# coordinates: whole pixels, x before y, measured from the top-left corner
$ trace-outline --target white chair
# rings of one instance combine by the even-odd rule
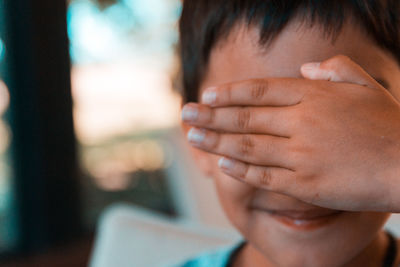
[[[393,214],[385,226],[385,229],[389,230],[389,231],[395,235],[395,236],[400,237],[400,214]]]
[[[184,220],[175,220],[165,216],[155,214],[151,212],[131,205],[118,204],[110,207],[103,214],[100,221],[90,263],[90,267],[152,267],[165,266],[170,264],[177,263],[192,257],[201,252],[211,250],[223,246],[233,245],[239,242],[241,238],[238,233],[228,229],[206,226]]]

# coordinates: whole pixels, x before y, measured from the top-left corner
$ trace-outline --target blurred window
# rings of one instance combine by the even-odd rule
[[[92,225],[103,208],[115,201],[126,201],[169,214],[174,214],[174,208],[172,204],[165,171],[171,163],[172,146],[165,140],[165,135],[179,124],[180,97],[172,90],[171,78],[177,68],[174,50],[178,39],[177,23],[180,13],[180,0],[70,0],[68,14],[68,32],[70,40],[70,53],[73,64],[72,71],[72,90],[73,96],[75,129],[79,143],[81,166],[84,172],[84,194],[86,222]]]

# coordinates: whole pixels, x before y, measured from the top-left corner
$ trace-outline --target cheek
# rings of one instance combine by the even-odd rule
[[[211,162],[213,171],[212,170],[212,175],[215,183],[218,194],[219,199],[224,210],[227,216],[232,223],[240,229],[246,222],[247,218],[249,214],[248,206],[254,196],[256,189],[250,186],[243,182],[237,180],[221,172],[218,166],[218,161],[219,157],[215,157]]]
[[[349,217],[347,223],[349,227],[344,231],[349,231],[349,235],[352,230],[355,234],[356,233],[361,236],[372,236],[376,233],[379,232],[390,216],[390,213],[370,212],[362,212],[358,213],[355,213],[355,215]]]
[[[400,101],[400,68],[396,66],[395,68],[391,68],[393,69],[386,75],[386,79],[389,83],[391,86],[389,92],[399,103]]]
[[[364,212],[349,214],[342,224],[339,224],[337,228],[331,234],[331,241],[332,243],[327,251],[331,250],[336,251],[340,250],[344,251],[344,255],[352,256],[354,257],[375,240],[378,238],[378,233],[382,231],[382,228],[387,220],[390,216],[390,213]],[[334,254],[329,256],[334,257]],[[327,252],[328,256],[329,252]]]
[[[396,84],[399,84],[399,86],[395,88],[393,88],[390,92],[397,101],[400,102],[400,83],[400,79],[398,79],[398,83]]]
[[[252,195],[254,191],[254,187],[252,187],[245,183],[227,175],[222,172],[218,166],[218,161],[220,158],[220,156],[212,155],[209,161],[212,169],[212,176],[214,179],[218,192],[218,193],[222,194],[224,198],[229,198],[234,201],[238,200],[242,201],[248,198]]]
[[[349,213],[344,220],[337,230],[344,236],[353,237],[348,239],[348,243],[356,242],[360,242],[360,240],[368,240],[373,238],[381,229],[387,220],[390,216],[390,213],[367,212],[359,212],[355,213]]]

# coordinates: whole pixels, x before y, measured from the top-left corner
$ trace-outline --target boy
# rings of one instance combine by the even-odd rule
[[[375,204],[377,199],[383,199],[382,193],[369,194],[365,192],[388,192],[379,182],[382,173],[391,179],[398,170],[395,163],[386,159],[398,156],[398,131],[389,130],[387,124],[400,127],[400,66],[399,2],[395,0],[326,1],[220,0],[185,0],[180,24],[181,44],[185,102],[198,102],[202,96],[202,104],[191,103],[185,106],[182,114],[190,144],[199,149],[193,152],[202,169],[214,179],[222,205],[230,221],[244,236],[245,242],[232,249],[204,255],[188,262],[184,266],[398,266],[400,261],[396,240],[381,229],[391,214],[377,211],[390,210],[391,203]],[[375,191],[356,177],[369,175],[374,182]],[[378,149],[386,156],[383,162],[374,162],[373,152]],[[365,133],[365,129],[379,135],[378,142]],[[352,196],[342,200],[341,195]],[[311,155],[305,161],[303,155]],[[364,172],[366,165],[372,167]],[[320,180],[327,181],[322,186]]]

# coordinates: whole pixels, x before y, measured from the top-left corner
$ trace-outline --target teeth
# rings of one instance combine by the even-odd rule
[[[296,219],[295,221],[294,219],[294,224],[297,225],[304,225],[308,223],[308,221],[306,220],[300,220]]]

